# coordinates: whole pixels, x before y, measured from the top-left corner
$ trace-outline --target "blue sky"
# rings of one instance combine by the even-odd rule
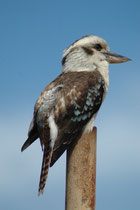
[[[53,210],[60,209],[64,209],[65,197],[65,155],[58,161],[50,171],[45,191],[43,196],[38,197],[37,193],[42,157],[42,153],[38,140],[26,151],[21,154],[20,149],[26,138],[29,124],[32,117],[34,103],[45,86],[61,73],[61,60],[63,50],[70,44],[77,39],[88,34],[97,35],[103,37],[108,43],[112,51],[130,57],[132,61],[124,64],[110,65],[110,85],[108,94],[100,111],[95,123],[98,128],[97,161],[97,175],[96,210],[140,210],[140,204],[139,196],[140,188],[140,169],[139,165],[140,161],[140,85],[139,81],[140,75],[139,65],[140,55],[140,26],[139,28],[140,15],[139,11],[140,3],[138,0],[131,1],[121,0],[116,1],[78,0],[65,1],[25,0],[0,0],[0,83],[1,97],[0,108],[1,112],[0,116],[0,164],[1,168],[0,183],[0,208],[4,210],[12,210],[49,209]]]

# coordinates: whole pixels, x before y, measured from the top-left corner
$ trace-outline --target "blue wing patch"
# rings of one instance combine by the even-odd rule
[[[82,109],[80,109],[80,107],[75,103],[74,111],[73,115],[74,114],[72,118],[70,119],[74,122],[79,121],[77,122],[84,121],[91,118],[93,114],[97,112],[102,102],[104,87],[104,82],[102,79],[101,83],[98,83],[92,87],[88,89],[87,97],[86,98],[85,103]]]

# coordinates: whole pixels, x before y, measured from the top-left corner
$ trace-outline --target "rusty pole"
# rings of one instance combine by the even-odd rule
[[[96,175],[96,136],[97,130],[95,126],[93,130],[93,131],[87,134],[83,134],[83,136],[79,139],[77,143],[74,147],[67,151],[67,156],[66,187],[66,197],[65,210],[95,210],[95,205]]]

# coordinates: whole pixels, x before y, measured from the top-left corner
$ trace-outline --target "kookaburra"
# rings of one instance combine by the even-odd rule
[[[83,37],[72,44],[64,51],[62,61],[62,73],[43,90],[36,102],[34,109],[34,114],[29,129],[28,138],[22,147],[21,151],[23,151],[37,139],[39,138],[43,151],[43,157],[39,188],[39,194],[43,193],[49,169],[67,149],[71,147],[71,145],[79,139],[84,132],[90,132],[93,128],[93,123],[101,105],[107,93],[109,84],[109,63],[121,63],[129,61],[129,58],[110,52],[109,48],[105,40],[99,37],[90,35]]]

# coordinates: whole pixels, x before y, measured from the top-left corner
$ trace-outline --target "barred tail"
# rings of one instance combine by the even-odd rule
[[[44,151],[42,165],[41,173],[40,177],[40,181],[39,186],[38,195],[43,194],[43,192],[46,182],[47,178],[50,165],[51,158],[52,154],[52,151],[49,146],[47,148],[45,145]]]

